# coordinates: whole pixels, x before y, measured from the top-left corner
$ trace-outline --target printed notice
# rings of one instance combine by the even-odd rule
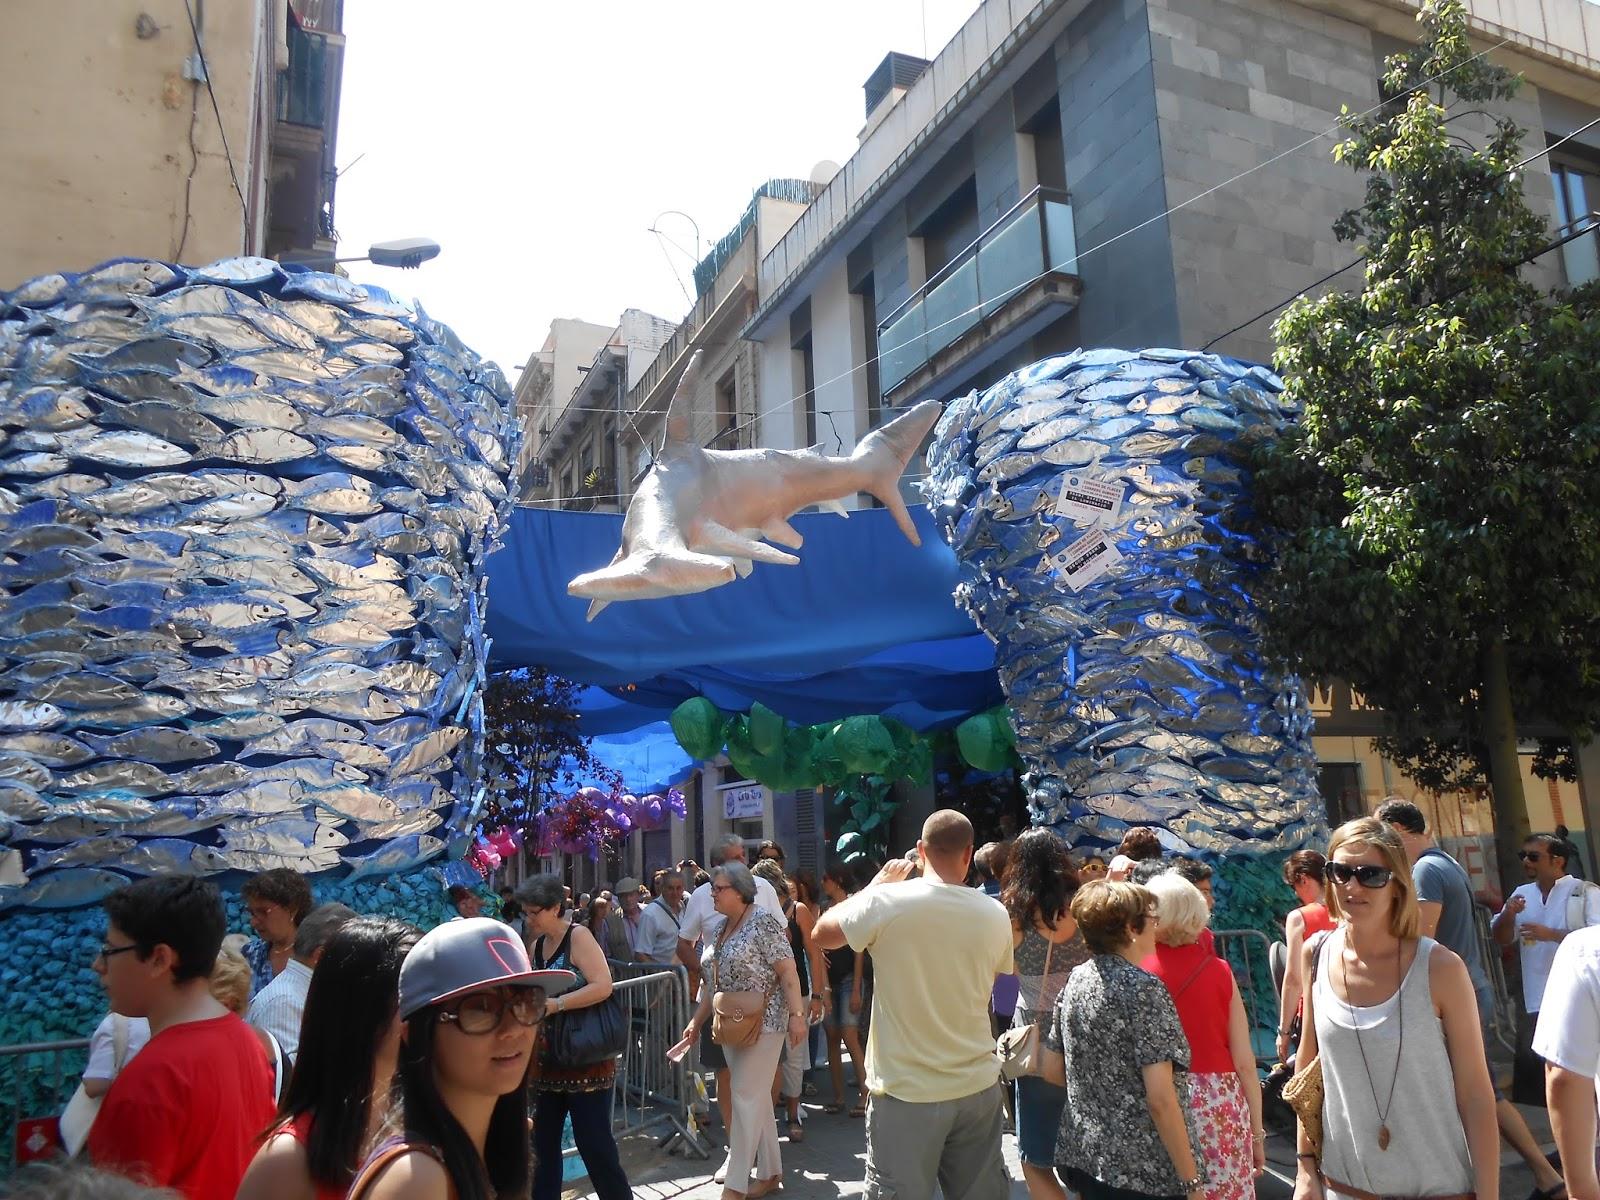
[[[1078,524],[1113,524],[1118,516],[1124,500],[1126,488],[1124,484],[1095,479],[1073,473],[1065,477],[1058,495],[1055,510],[1058,514],[1066,516]]]
[[[1082,536],[1044,560],[1056,571],[1071,590],[1079,591],[1103,575],[1123,559],[1110,534],[1099,528],[1092,528]]]

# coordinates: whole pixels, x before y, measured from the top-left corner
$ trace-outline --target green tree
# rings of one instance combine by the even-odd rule
[[[607,791],[621,789],[621,775],[594,756],[591,739],[583,734],[578,706],[580,685],[538,666],[491,675],[485,693],[485,779],[487,795],[481,823],[488,829],[509,825],[526,830],[554,797],[592,783]]]
[[[1523,195],[1523,131],[1502,113],[1521,80],[1472,51],[1461,0],[1424,4],[1422,44],[1386,60],[1385,107],[1370,115],[1345,114],[1335,156],[1366,176],[1365,204],[1335,221],[1336,236],[1359,245],[1366,261],[1363,288],[1296,300],[1276,323],[1276,365],[1302,414],[1296,427],[1257,454],[1256,510],[1275,558],[1259,588],[1269,645],[1310,677],[1346,679],[1395,721],[1390,747],[1426,782],[1459,781],[1486,764],[1499,829],[1503,878],[1515,880],[1513,853],[1529,827],[1517,752],[1517,713],[1585,737],[1600,713],[1600,415],[1594,376],[1600,361],[1600,328],[1594,288],[1549,295],[1518,269],[1547,248],[1551,235]]]

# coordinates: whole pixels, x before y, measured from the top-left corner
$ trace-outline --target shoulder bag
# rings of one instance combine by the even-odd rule
[[[760,991],[726,991],[717,989],[717,982],[720,978],[720,952],[737,928],[736,924],[733,929],[726,928],[718,939],[713,957],[712,1041],[724,1047],[747,1048],[754,1045],[763,1031],[767,994]],[[738,924],[742,922],[752,909],[748,907]]]
[[[628,1032],[628,1021],[619,996],[614,992],[598,1004],[548,1015],[542,1021],[541,1067],[560,1070],[594,1066],[616,1057],[625,1048]],[[542,969],[552,962],[570,961],[571,925],[554,954],[547,959],[540,954],[535,943],[535,967]]]
[[[89,1097],[81,1080],[58,1121],[59,1134],[69,1157],[78,1155],[82,1151],[104,1097]],[[128,1059],[129,1031],[128,1019],[120,1014],[112,1013],[112,1023],[114,1072],[119,1074]]]
[[[1324,1089],[1320,1052],[1308,1063],[1296,1071],[1283,1087],[1282,1098],[1291,1106],[1305,1131],[1310,1151],[1320,1162],[1322,1149]],[[1305,993],[1308,996],[1317,978],[1322,953],[1331,934],[1323,932],[1313,953],[1310,980]]]
[[[1039,1026],[1031,1020],[1024,1024],[1005,1030],[996,1041],[995,1054],[1002,1080],[1009,1082],[1021,1077],[1038,1075],[1042,1068],[1041,1038]],[[1041,1011],[1042,999],[1050,974],[1050,964],[1055,942],[1047,939],[1047,952],[1043,973],[1032,1011],[1036,1013]]]

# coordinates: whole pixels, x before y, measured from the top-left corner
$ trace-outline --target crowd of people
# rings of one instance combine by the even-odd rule
[[[657,964],[686,974],[692,1012],[677,1044],[651,1049],[710,1074],[726,1153],[716,1174],[726,1200],[768,1195],[784,1185],[783,1144],[803,1144],[807,1072],[826,1061],[833,1094],[823,1111],[864,1120],[869,1195],[997,1200],[1009,1192],[1001,1138],[1014,1130],[1030,1200],[1247,1199],[1265,1162],[1264,1096],[1244,996],[1209,927],[1215,899],[1211,866],[1168,853],[1154,830],[1136,829],[1110,855],[1079,859],[1048,829],[976,848],[969,819],[947,809],[929,816],[915,849],[882,865],[834,864],[817,881],[787,870],[782,846],[725,838],[707,870],[690,862],[584,896],[547,874],[498,895],[452,888],[456,918],[429,932],[337,904],[316,905],[303,876],[265,871],[242,889],[253,938],[229,936],[217,889],[194,878],[151,878],[124,888],[106,900],[107,934],[95,962],[111,1010],[94,1035],[68,1146],[94,1165],[195,1198],[559,1198],[565,1125],[600,1200],[633,1195],[610,1124],[617,1074],[615,964]],[[1490,922],[1494,942],[1520,957],[1523,1011],[1517,1058],[1533,1062],[1562,1154],[1552,1162],[1491,1074],[1495,1004],[1468,873],[1436,844],[1417,805],[1393,799],[1283,865],[1290,910],[1275,1048],[1297,1081],[1316,1079],[1316,1109],[1296,1124],[1296,1200],[1498,1196],[1500,1138],[1524,1157],[1544,1200],[1600,1200],[1595,1180],[1596,1075],[1600,1072],[1600,888],[1573,875],[1575,853],[1562,836],[1534,835],[1520,852],[1527,876]]]

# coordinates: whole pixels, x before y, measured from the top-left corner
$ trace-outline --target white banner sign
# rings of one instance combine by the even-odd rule
[[[1069,474],[1063,481],[1054,510],[1080,524],[1113,524],[1120,513],[1126,489],[1124,484],[1094,479],[1078,474]]]
[[[726,789],[723,793],[725,819],[731,820],[735,819],[760,818],[764,811],[763,788],[758,785],[746,785]]]
[[[1124,558],[1109,534],[1100,528],[1093,528],[1062,549],[1044,559],[1055,570],[1070,589],[1078,591],[1099,578]]]

